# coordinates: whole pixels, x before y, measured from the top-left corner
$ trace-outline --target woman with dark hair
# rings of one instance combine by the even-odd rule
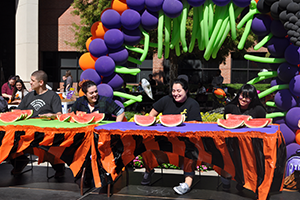
[[[240,89],[237,94],[235,98],[227,105],[225,107],[224,116],[227,114],[238,114],[249,115],[253,117],[251,118],[265,118],[266,114],[266,111],[259,98],[257,92],[256,88],[252,85],[248,84],[244,84]]]
[[[155,103],[153,104],[153,108],[148,115],[156,117],[160,112],[164,115],[169,114],[184,114],[186,118],[186,121],[202,121],[200,113],[200,108],[198,103],[193,99],[189,97],[188,84],[187,80],[181,79],[175,79],[172,85],[171,95],[164,96]],[[197,161],[185,158],[178,160],[184,160],[183,167],[185,178],[185,182],[180,184],[180,185],[173,188],[177,194],[185,194],[190,190],[195,172]],[[142,154],[146,171],[144,174],[143,179],[141,183],[143,185],[148,185],[151,181],[151,177],[154,172],[155,171],[146,164],[151,162],[151,158],[152,154],[158,155],[162,152],[154,150],[150,150],[143,153]],[[158,159],[160,164],[169,162],[161,159]],[[162,156],[159,158],[163,158]]]
[[[237,94],[236,96],[229,104],[225,106],[224,117],[224,119],[226,114],[248,115],[249,115],[253,118],[265,118],[266,116],[266,111],[259,98],[257,92],[256,88],[252,85],[248,84],[244,84],[240,89]],[[224,171],[222,171],[221,180],[223,184],[223,190],[225,191],[229,191],[230,187],[230,185],[231,175]],[[243,190],[243,186],[237,183],[236,187],[239,191]]]
[[[72,111],[76,112],[79,111],[83,111],[89,113],[91,113],[97,111],[100,113],[105,113],[105,118],[108,119],[112,119],[110,115],[115,115],[116,117],[116,121],[120,123],[123,119],[125,114],[124,112],[124,108],[121,107],[114,102],[113,99],[103,96],[98,95],[98,92],[96,84],[92,81],[88,80],[86,80],[79,83],[79,84],[84,94],[84,95],[76,100],[72,107]]]
[[[24,82],[20,79],[16,81],[12,96],[12,100],[11,98],[12,103],[20,103],[21,101],[24,97],[24,96],[28,94],[28,89],[27,91],[25,84],[24,86]]]
[[[65,75],[66,79],[65,84],[66,84],[65,89],[66,92],[70,90],[71,87],[73,87],[73,79],[71,73],[71,71],[69,70],[67,70]]]

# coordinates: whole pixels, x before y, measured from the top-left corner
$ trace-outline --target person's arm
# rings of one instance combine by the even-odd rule
[[[157,117],[159,113],[160,112],[157,112],[153,107],[151,111],[150,110],[149,116]]]
[[[125,114],[125,112],[123,112],[123,113],[117,116],[116,118],[116,122],[122,122],[124,118]]]

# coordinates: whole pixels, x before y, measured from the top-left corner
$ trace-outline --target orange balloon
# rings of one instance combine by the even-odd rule
[[[126,3],[126,0],[112,0],[112,1],[111,5],[112,9],[116,10],[120,15],[126,10],[129,8]]]
[[[94,66],[97,59],[97,58],[93,56],[88,52],[86,53],[85,53],[82,55],[81,56],[79,59],[79,66],[80,66],[82,70],[91,69],[95,69],[95,66]]]
[[[87,39],[86,44],[86,48],[89,52],[89,46],[91,42],[91,41],[95,39],[94,37],[91,37]]]
[[[80,97],[81,97],[85,95],[83,91],[81,90],[83,89],[80,89],[78,94],[79,96]]]
[[[104,36],[106,32],[107,31],[109,30],[103,26],[102,22],[98,21],[94,23],[91,28],[91,33],[93,37],[98,38],[104,39]]]
[[[296,131],[296,134],[295,139],[296,143],[300,145],[300,132],[297,133]]]

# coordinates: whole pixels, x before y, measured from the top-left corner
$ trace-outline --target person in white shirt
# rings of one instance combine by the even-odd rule
[[[24,86],[24,82],[20,79],[16,81],[12,96],[11,103],[17,103],[19,104],[24,97],[24,96],[28,94],[28,89],[27,91],[25,84]]]

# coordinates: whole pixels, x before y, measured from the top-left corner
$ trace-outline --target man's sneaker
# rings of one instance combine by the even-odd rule
[[[225,178],[221,176],[222,185],[223,191],[229,192],[227,191],[229,191],[231,186],[230,183],[231,183],[231,179],[229,178]]]
[[[188,183],[180,183],[180,185],[173,188],[173,190],[177,193],[181,195],[186,193],[190,191],[190,187],[186,184]]]
[[[143,180],[141,182],[142,185],[146,185],[150,184],[152,175],[154,174],[154,169],[153,169],[149,172],[145,172],[143,176]]]
[[[13,169],[11,172],[11,175],[17,175],[21,174],[23,170],[27,165],[29,162],[29,158],[28,160],[27,156],[20,156],[19,158],[15,158],[17,159]]]
[[[225,184],[223,183],[222,187],[223,191],[227,192],[231,191],[230,190],[231,185],[229,184]]]

